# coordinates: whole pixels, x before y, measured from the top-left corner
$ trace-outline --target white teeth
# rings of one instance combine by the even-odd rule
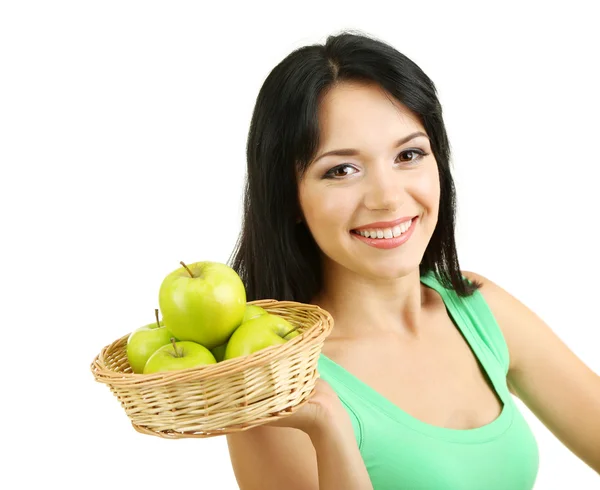
[[[364,237],[371,238],[388,239],[399,236],[407,231],[411,224],[412,220],[407,221],[409,222],[405,222],[392,228],[381,229],[363,230],[358,233]]]

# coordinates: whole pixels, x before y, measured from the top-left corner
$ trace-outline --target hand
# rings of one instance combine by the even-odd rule
[[[333,388],[323,378],[318,378],[315,384],[315,392],[302,407],[292,414],[265,424],[266,426],[295,428],[301,430],[311,436],[316,435],[324,429],[329,429],[333,426],[340,428],[344,431],[353,431],[352,425],[350,417]]]

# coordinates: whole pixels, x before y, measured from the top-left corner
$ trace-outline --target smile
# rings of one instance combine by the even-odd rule
[[[410,221],[391,228],[367,230],[363,230],[359,232],[352,230],[351,232],[352,236],[366,244],[373,247],[383,249],[388,249],[395,248],[407,242],[414,230],[418,217],[415,217]]]

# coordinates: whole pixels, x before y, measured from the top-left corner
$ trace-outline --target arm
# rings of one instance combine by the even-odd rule
[[[355,490],[372,490],[373,488],[363,460],[358,448],[354,435],[338,429],[336,425],[332,423],[324,431],[312,433],[310,437],[316,452],[318,471],[319,490],[332,490],[336,489]]]
[[[600,376],[594,372],[569,349],[542,319],[502,288],[483,276],[470,272],[463,272],[463,276],[483,282],[481,291],[504,335],[511,359],[508,377],[508,383],[512,393],[516,395],[565,446],[585,463],[600,474]]]
[[[230,457],[236,479],[241,490],[372,490],[372,486],[356,441],[350,418],[332,388],[319,378],[315,395],[294,414],[249,430],[227,435]]]
[[[230,457],[236,479],[241,490],[340,490],[372,490],[372,486],[355,439],[334,428],[313,432],[310,437],[305,433],[295,429],[266,426],[227,436]]]
[[[230,458],[234,473],[240,490],[319,490],[318,484],[317,463],[315,451],[307,434],[292,428],[282,428],[262,426],[250,430],[226,435]]]

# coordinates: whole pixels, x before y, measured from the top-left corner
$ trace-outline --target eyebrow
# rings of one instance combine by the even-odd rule
[[[350,148],[344,149],[338,149],[329,151],[322,154],[313,161],[314,164],[320,159],[326,156],[334,155],[339,156],[355,156],[360,155],[360,151],[356,149]],[[427,134],[421,131],[418,131],[398,140],[393,147],[396,148],[402,145],[411,140],[421,136],[428,138]]]

